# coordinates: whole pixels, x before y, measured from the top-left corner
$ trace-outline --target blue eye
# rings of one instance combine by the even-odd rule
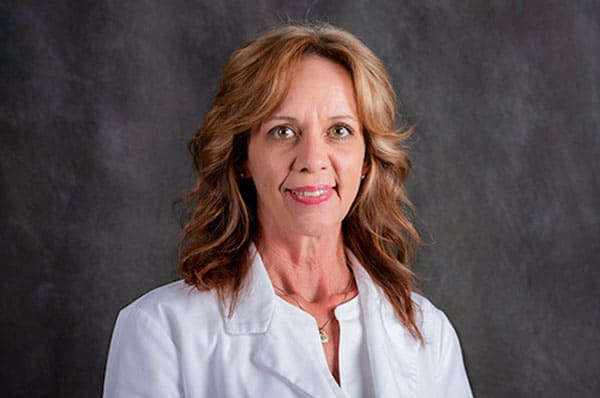
[[[275,127],[269,131],[269,135],[273,136],[274,138],[283,139],[287,139],[291,138],[296,135],[296,132],[291,128],[287,126],[278,126],[276,127]]]
[[[329,130],[330,135],[336,138],[343,138],[348,136],[352,134],[351,130],[347,127],[342,125],[336,125],[338,126],[331,127]]]

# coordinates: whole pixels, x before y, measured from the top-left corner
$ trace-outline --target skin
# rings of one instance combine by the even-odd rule
[[[322,57],[309,55],[301,61],[293,72],[287,96],[273,115],[251,131],[248,150],[248,160],[244,167],[246,178],[252,178],[256,187],[258,215],[261,231],[257,246],[273,284],[290,293],[294,297],[279,296],[296,306],[300,303],[303,309],[314,317],[318,325],[322,325],[331,317],[336,306],[358,294],[351,273],[347,267],[342,234],[342,222],[356,197],[364,170],[365,146],[362,127],[358,117],[353,84],[350,74],[345,68]],[[338,351],[339,347],[339,323],[334,319],[325,329],[331,340],[323,346],[326,360],[335,379],[339,383]]]

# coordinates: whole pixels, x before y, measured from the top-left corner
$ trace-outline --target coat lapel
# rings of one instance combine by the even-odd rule
[[[325,360],[316,363],[312,359],[323,355],[316,331],[315,321],[305,316],[298,316],[298,321],[292,324],[283,322],[281,317],[277,316],[276,297],[264,266],[254,246],[250,253],[253,264],[247,284],[241,293],[237,308],[231,318],[225,317],[225,328],[228,333],[234,335],[256,335],[257,347],[251,358],[253,364],[285,380],[299,391],[311,397],[344,397],[345,395],[330,376]],[[366,271],[351,252],[347,252],[358,286],[361,309],[363,314],[369,361],[376,397],[394,397],[417,398],[417,369],[416,362],[419,345],[397,319],[383,292],[374,284]]]
[[[267,273],[256,249],[252,244],[249,250],[249,260],[253,263],[244,286],[240,292],[237,305],[231,317],[228,317],[230,303],[228,299],[222,309],[226,332],[233,335],[258,334],[265,333],[268,329],[272,319],[275,306],[275,295]]]
[[[225,317],[225,328],[228,333],[234,335],[255,335],[256,348],[251,357],[252,364],[282,379],[307,396],[316,397],[344,397],[341,391],[329,373],[325,360],[316,362],[312,359],[323,355],[314,320],[299,311],[297,320],[292,323],[286,322],[277,314],[278,306],[276,296],[263,263],[255,247],[251,246],[250,257],[253,263],[247,283],[240,293],[239,302],[231,318]],[[320,352],[306,352],[320,350]]]
[[[419,345],[406,330],[394,314],[393,308],[388,302],[384,294],[374,283],[366,271],[351,252],[347,251],[348,257],[352,266],[359,290],[359,298],[364,318],[364,324],[375,395],[379,397],[394,397],[417,398],[416,383],[417,379],[416,360]]]
[[[278,319],[274,319],[271,329],[261,337],[260,349],[256,351],[252,358],[254,364],[277,376],[282,378],[309,397],[342,397],[346,395],[336,395],[337,389],[341,393],[332,377],[328,377],[329,371],[324,360],[315,362],[311,358],[318,358],[317,354],[323,356],[323,352],[308,352],[316,349],[323,350],[320,346],[315,347],[315,340],[306,337],[311,336],[316,339],[314,326],[308,328],[304,325],[280,325]]]

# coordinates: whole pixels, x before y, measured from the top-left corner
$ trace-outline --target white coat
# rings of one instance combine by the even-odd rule
[[[346,397],[329,372],[315,325],[292,324],[283,321],[273,289],[260,257],[256,255],[245,287],[232,317],[228,318],[216,295],[211,292],[200,292],[179,281],[154,290],[120,311],[112,338],[105,376],[104,398],[137,397],[191,397],[195,398],[292,397]],[[425,346],[413,339],[395,316],[391,305],[352,254],[348,253],[358,287],[372,381],[376,397],[424,398],[429,397],[464,398],[472,396],[463,363],[460,346],[456,334],[444,314],[423,297],[415,294],[413,298],[420,308],[419,322],[425,341]]]

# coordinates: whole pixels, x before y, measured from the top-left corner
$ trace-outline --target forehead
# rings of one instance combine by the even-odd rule
[[[279,107],[278,111],[283,111],[298,106],[311,107],[318,107],[322,112],[331,111],[351,113],[356,116],[356,102],[354,86],[351,76],[346,68],[326,58],[316,55],[307,55],[292,69],[289,84],[286,95]]]

